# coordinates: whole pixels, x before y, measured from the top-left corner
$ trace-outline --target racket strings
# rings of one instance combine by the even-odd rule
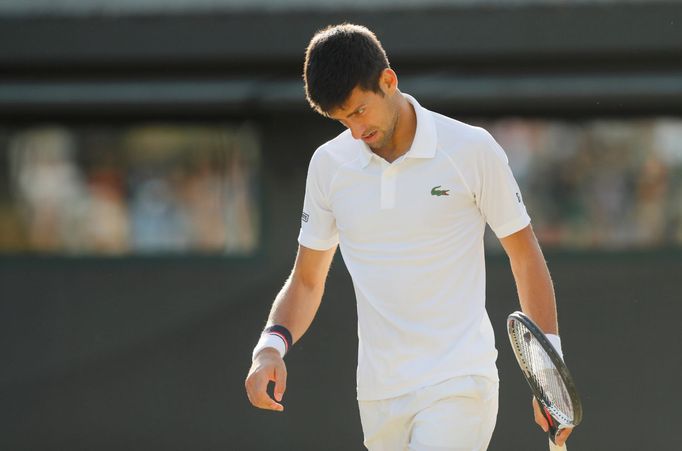
[[[520,322],[514,322],[514,334],[516,339],[519,356],[526,366],[529,379],[543,396],[542,402],[549,408],[553,407],[562,413],[572,422],[574,418],[574,411],[570,396],[559,372],[547,353],[531,332]]]

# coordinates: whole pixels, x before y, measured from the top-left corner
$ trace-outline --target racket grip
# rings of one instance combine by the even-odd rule
[[[549,444],[549,451],[567,451],[567,448],[565,444],[564,445],[560,447],[550,440],[548,440]]]
[[[555,440],[557,434],[559,430],[557,422],[554,419],[544,406],[542,406],[541,411],[544,417],[547,421],[549,426],[548,432],[549,438],[552,443],[556,444]]]

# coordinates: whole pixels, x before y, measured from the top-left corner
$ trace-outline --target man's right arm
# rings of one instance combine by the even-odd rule
[[[272,306],[268,320],[268,326],[277,324],[286,327],[291,333],[293,343],[300,339],[309,327],[320,305],[328,272],[337,246],[321,251],[299,246],[297,257],[291,274],[277,296]],[[245,382],[246,391],[250,401],[255,407],[271,410],[282,411],[283,407],[280,403],[286,387],[286,366],[277,349],[266,347],[255,355]],[[275,381],[274,400],[267,393],[267,386],[270,381]]]

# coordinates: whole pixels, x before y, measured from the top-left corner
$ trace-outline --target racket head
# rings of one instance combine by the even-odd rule
[[[516,311],[508,316],[507,323],[507,329],[510,342],[518,363],[527,382],[536,398],[545,412],[549,414],[558,424],[558,429],[577,426],[582,420],[582,406],[578,392],[568,368],[540,328],[529,318],[524,313]]]

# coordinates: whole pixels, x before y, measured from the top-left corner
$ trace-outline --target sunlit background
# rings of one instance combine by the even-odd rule
[[[246,125],[205,126],[151,123],[120,127],[67,127],[56,125],[45,125],[0,131],[0,145],[3,149],[2,184],[0,211],[0,248],[4,252],[36,252],[45,253],[118,255],[136,253],[208,253],[248,255],[259,245],[259,183],[260,149],[256,130]]]
[[[660,249],[682,246],[682,120],[675,118],[653,117],[644,119],[600,119],[568,121],[505,119],[484,123],[505,149],[533,220],[533,227],[545,248],[588,250]]]
[[[257,129],[248,125],[202,126],[175,124],[143,123],[123,127],[46,125],[1,130],[2,166],[0,200],[0,251],[7,253],[35,252],[46,253],[120,255],[142,253],[203,253],[249,255],[260,245],[260,145]],[[550,248],[593,250],[653,249],[682,246],[682,120],[677,118],[562,120],[507,118],[471,121],[489,130],[506,150],[542,244]]]

